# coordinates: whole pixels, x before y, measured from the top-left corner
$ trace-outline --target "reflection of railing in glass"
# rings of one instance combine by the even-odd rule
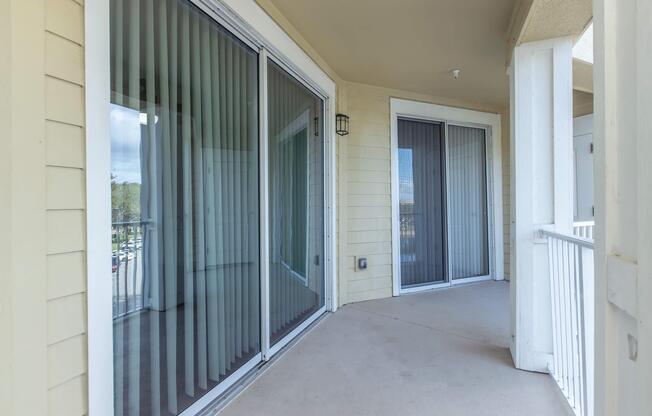
[[[402,263],[414,263],[417,261],[416,246],[416,227],[417,217],[421,215],[416,213],[400,213],[400,255]]]
[[[142,262],[143,222],[139,221],[117,222],[112,224],[112,276],[113,298],[113,319],[142,310],[145,306],[144,296],[145,280]]]

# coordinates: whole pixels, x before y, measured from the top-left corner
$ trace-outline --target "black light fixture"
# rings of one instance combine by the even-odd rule
[[[336,133],[339,135],[344,136],[349,134],[349,118],[347,115],[341,114],[336,114]]]

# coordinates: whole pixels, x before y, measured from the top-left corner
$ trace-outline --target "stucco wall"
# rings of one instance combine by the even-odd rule
[[[0,190],[4,201],[0,208],[3,265],[0,292],[0,331],[7,342],[0,342],[0,415],[80,415],[86,413],[86,333],[84,189],[84,126],[83,2],[71,0],[15,1],[2,2],[0,8],[3,58],[2,73],[2,132],[0,136],[1,174]]]

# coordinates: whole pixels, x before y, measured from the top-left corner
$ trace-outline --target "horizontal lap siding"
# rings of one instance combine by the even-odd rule
[[[502,175],[503,227],[504,271],[505,279],[509,280],[510,266],[510,214],[511,210],[510,205],[510,147],[509,120],[505,112],[501,117],[502,135],[501,141],[502,151]]]
[[[82,415],[87,413],[87,349],[85,239],[85,173],[84,122],[85,118],[84,87],[84,14],[82,1],[66,0],[46,0],[45,106],[46,110],[45,133],[46,215],[47,227],[46,244],[47,254],[47,339],[48,381],[47,406],[49,415]]]
[[[346,158],[340,156],[340,163],[345,166],[347,192],[344,204],[340,207],[346,220],[346,248],[342,254],[344,266],[340,272],[342,303],[354,302],[391,296],[392,292],[391,213],[391,202],[389,96],[383,93],[361,85],[349,84],[347,94],[347,110],[351,120],[350,133],[345,139],[347,145]],[[363,271],[354,271],[355,256],[365,256],[368,261],[368,268]]]

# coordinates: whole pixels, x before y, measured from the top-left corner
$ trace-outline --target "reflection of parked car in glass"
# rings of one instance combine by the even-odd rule
[[[118,260],[118,256],[115,254],[113,254],[112,257],[112,272],[116,272],[118,268],[119,261]]]

